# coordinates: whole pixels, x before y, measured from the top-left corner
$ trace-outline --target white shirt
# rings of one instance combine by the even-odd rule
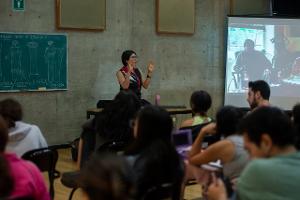
[[[16,123],[15,121],[15,127],[10,128],[9,131],[9,139],[8,143],[6,147],[6,152],[11,152],[15,153],[20,157],[25,153],[30,150],[46,147],[48,146],[46,141],[39,128],[35,125],[25,123],[21,121],[17,121]]]

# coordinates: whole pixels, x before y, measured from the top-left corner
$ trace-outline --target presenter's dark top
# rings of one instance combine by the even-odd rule
[[[129,88],[127,89],[123,89],[121,85],[120,86],[120,90],[131,90],[133,92],[137,95],[137,97],[141,99],[141,86],[142,80],[141,73],[138,68],[134,68],[134,72],[130,74],[130,81]],[[125,78],[125,74],[128,72],[128,68],[127,66],[123,66],[120,70],[124,76]]]

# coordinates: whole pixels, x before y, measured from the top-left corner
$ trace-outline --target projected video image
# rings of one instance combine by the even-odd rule
[[[229,21],[228,28],[227,58],[226,65],[226,93],[245,93],[248,89],[248,81],[262,79],[266,81],[270,84],[273,95],[279,96],[292,95],[300,85],[300,23],[296,24],[282,20],[274,21],[274,19],[249,20],[249,21],[241,19],[240,21]]]

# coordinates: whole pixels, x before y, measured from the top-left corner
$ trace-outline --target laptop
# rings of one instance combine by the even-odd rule
[[[188,151],[191,149],[193,143],[192,136],[192,130],[190,129],[185,129],[183,130],[175,130],[172,135],[172,140],[175,146],[178,153],[184,158],[188,157],[187,156]]]

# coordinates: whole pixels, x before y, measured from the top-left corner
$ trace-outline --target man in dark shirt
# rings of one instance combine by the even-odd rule
[[[266,57],[263,52],[259,51],[258,51],[254,49],[255,45],[254,41],[250,40],[251,39],[246,39],[244,43],[244,50],[240,52],[238,56],[237,55],[236,63],[234,67],[235,72],[236,71],[241,71],[245,70],[247,74],[249,81],[253,81],[255,80],[262,79],[264,75],[265,70],[267,69],[271,69],[272,65],[271,63]]]

